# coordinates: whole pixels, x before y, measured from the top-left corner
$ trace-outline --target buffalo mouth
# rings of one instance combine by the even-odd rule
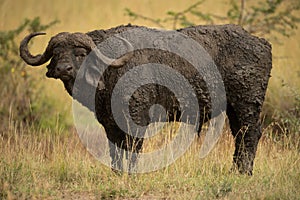
[[[60,79],[63,81],[67,81],[73,79],[73,75],[66,73],[57,74],[50,71],[49,71],[45,73],[47,74],[45,75],[49,78]]]
[[[67,81],[72,79],[74,77],[72,75],[68,74],[61,74],[56,77],[60,79],[63,81]]]

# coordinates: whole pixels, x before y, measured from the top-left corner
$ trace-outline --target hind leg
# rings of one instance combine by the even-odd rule
[[[229,104],[227,108],[227,113],[229,120],[231,131],[234,137],[235,141],[235,151],[233,157],[233,169],[237,169],[240,173],[245,174],[252,175],[253,169],[253,165],[258,143],[261,136],[261,131],[259,115],[260,113],[260,106],[256,107],[255,105],[251,105],[247,106],[243,105],[241,106],[237,105],[233,107]]]

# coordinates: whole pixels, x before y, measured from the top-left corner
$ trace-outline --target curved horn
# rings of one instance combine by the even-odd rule
[[[129,60],[133,57],[133,51],[134,49],[132,45],[125,39],[119,36],[115,36],[115,37],[120,39],[126,45],[128,53],[127,53],[123,56],[117,59],[112,59],[104,55],[98,50],[96,50],[96,55],[97,53],[98,58],[100,58],[104,63],[113,67],[120,67],[122,66]]]
[[[28,49],[28,44],[31,39],[36,36],[40,35],[44,35],[47,33],[36,32],[38,33],[32,33],[25,37],[20,44],[20,55],[23,60],[28,64],[34,66],[38,66],[43,64],[47,62],[52,56],[52,50],[51,45],[48,45],[47,49],[45,51],[42,55],[40,54],[35,56],[30,53]]]

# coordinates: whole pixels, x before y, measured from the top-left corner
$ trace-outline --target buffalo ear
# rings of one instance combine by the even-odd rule
[[[99,59],[93,50],[88,56],[88,57],[83,63],[81,67],[84,67],[83,71],[84,69],[83,77],[82,77],[86,83],[94,88],[104,89],[105,87],[104,83],[100,80],[102,76],[103,71],[105,68],[106,67],[102,65],[104,64],[100,62]]]
[[[54,75],[54,70],[55,72],[54,67],[50,67],[48,64],[47,68],[46,77],[49,78],[56,78]]]
[[[99,73],[93,73],[93,68],[90,69],[85,72],[85,77],[84,77],[86,82],[91,86],[94,88],[97,88],[97,90],[103,90],[105,89],[105,85],[102,79],[101,77],[100,79]]]
[[[94,87],[98,87],[99,80],[100,76],[100,72],[98,68],[96,68],[98,67],[94,65],[90,65],[86,68],[88,69],[85,69],[84,74],[84,78],[86,82],[90,85]]]
[[[52,74],[50,71],[47,71],[46,73],[46,77],[49,78],[54,78],[53,72]]]

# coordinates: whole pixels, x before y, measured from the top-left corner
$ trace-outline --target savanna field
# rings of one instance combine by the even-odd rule
[[[129,175],[125,174],[116,174],[88,153],[80,141],[73,124],[72,107],[72,100],[68,95],[60,81],[45,78],[46,67],[30,68],[18,56],[17,47],[12,43],[2,42],[14,40],[18,46],[20,41],[30,30],[43,30],[48,35],[35,38],[30,49],[35,55],[44,50],[51,36],[61,32],[86,32],[99,29],[105,29],[128,23],[156,27],[151,21],[140,18],[134,19],[125,14],[126,8],[151,18],[165,18],[168,11],[182,11],[197,1],[189,0],[115,0],[57,1],[18,0],[12,1],[0,0],[0,22],[1,40],[0,79],[0,199],[300,199],[300,60],[300,27],[289,38],[278,33],[274,33],[278,40],[270,39],[273,49],[273,68],[261,117],[263,134],[259,144],[254,165],[254,173],[251,177],[230,172],[234,147],[234,140],[227,125],[211,154],[202,159],[198,156],[203,137],[197,138],[185,154],[174,163],[166,168],[150,173]],[[202,11],[208,11],[219,15],[226,14],[229,5],[227,0],[204,1],[199,7]],[[166,130],[163,135],[146,142],[145,150],[156,149],[163,142],[167,142],[172,138],[167,136],[170,131]],[[19,33],[17,28],[24,23],[26,18],[32,20]],[[60,21],[47,27],[40,27],[56,20]],[[300,18],[300,10],[295,14]],[[15,30],[13,34],[9,34],[9,30]],[[39,20],[33,21],[37,16]],[[173,28],[170,24],[167,28]]]

